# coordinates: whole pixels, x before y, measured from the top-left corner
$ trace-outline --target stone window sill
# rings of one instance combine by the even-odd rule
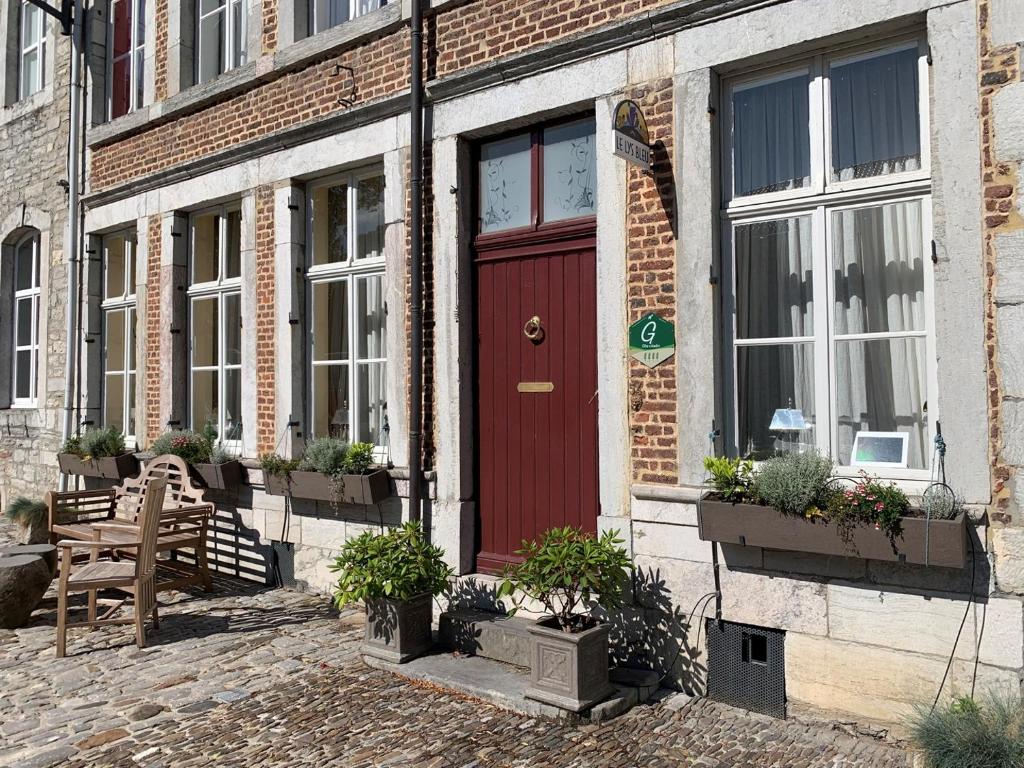
[[[54,96],[52,82],[47,84],[44,88],[28,97],[3,108],[0,112],[0,126],[22,118],[53,102]]]

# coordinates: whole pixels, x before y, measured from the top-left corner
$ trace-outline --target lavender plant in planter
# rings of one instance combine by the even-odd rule
[[[261,456],[267,494],[326,502],[370,505],[378,503],[391,496],[391,483],[387,470],[374,464],[374,445],[367,443],[356,443],[349,446],[343,441],[332,438],[317,438],[309,443],[301,459],[287,460],[275,454]]]
[[[608,658],[610,625],[598,622],[588,611],[596,603],[609,610],[620,607],[622,595],[628,583],[632,565],[617,531],[606,531],[599,538],[578,528],[554,528],[542,534],[539,541],[528,542],[516,553],[524,558],[523,562],[507,568],[497,596],[510,598],[514,606],[508,613],[514,614],[528,598],[543,604],[546,615],[531,627],[531,685],[525,696],[574,712],[586,710],[609,696],[614,691],[609,682]]]
[[[346,542],[331,569],[340,574],[335,591],[335,602],[339,609],[359,600],[366,605],[367,615],[362,653],[392,662],[404,663],[426,652],[432,645],[432,617],[431,602],[434,597],[447,589],[454,571],[443,562],[443,550],[428,543],[418,522],[410,522],[381,534],[366,532]]]
[[[138,470],[138,462],[134,455],[126,449],[124,438],[119,429],[112,426],[105,428],[90,430],[83,434],[70,436],[58,452],[58,462],[61,472],[67,474],[116,480],[135,475]]]

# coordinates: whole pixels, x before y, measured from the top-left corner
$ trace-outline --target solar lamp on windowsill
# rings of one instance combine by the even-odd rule
[[[769,432],[777,433],[773,446],[776,453],[792,452],[803,453],[810,445],[800,440],[800,433],[812,430],[814,425],[806,419],[801,409],[794,408],[790,402],[788,407],[775,409],[769,428]]]

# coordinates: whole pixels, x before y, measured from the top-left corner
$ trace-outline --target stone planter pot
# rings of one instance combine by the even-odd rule
[[[367,601],[367,615],[362,653],[394,663],[404,663],[425,653],[432,647],[432,595],[424,594],[407,601],[398,601],[387,599],[378,599]]]
[[[531,684],[525,693],[527,697],[574,712],[586,710],[608,697],[614,690],[609,681],[609,666],[608,661],[610,624],[599,624],[591,629],[576,633],[567,633],[560,630],[554,617],[540,620],[528,628],[531,635]]]
[[[704,497],[698,505],[698,527],[701,540],[763,548],[955,568],[966,567],[968,544],[967,515],[962,513],[952,520],[933,520],[927,522],[925,517],[902,517],[902,536],[892,541],[885,532],[870,525],[860,525],[847,532],[825,521],[784,514],[770,507],[748,504],[736,504]]]
[[[137,475],[139,470],[138,462],[133,453],[127,453],[114,457],[93,458],[85,460],[74,454],[59,453],[57,457],[61,473],[116,480]]]
[[[39,523],[24,524],[18,523],[16,539],[19,545],[41,545],[50,543],[50,534],[47,520]]]
[[[369,505],[378,503],[391,496],[391,484],[387,470],[381,469],[365,475],[344,475],[338,481],[319,472],[293,471],[287,474],[273,475],[264,472],[266,492],[270,495],[285,496],[302,499],[342,503]]]
[[[55,545],[44,544],[32,546],[13,546],[0,548],[0,629],[15,629],[23,627],[29,622],[32,613],[44,596],[57,570],[57,553]]]
[[[224,490],[237,488],[241,483],[242,468],[240,462],[232,460],[221,464],[215,464],[203,463],[190,465],[204,486],[211,489]]]

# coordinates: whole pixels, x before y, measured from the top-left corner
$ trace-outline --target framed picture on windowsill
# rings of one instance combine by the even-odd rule
[[[855,436],[851,460],[851,465],[855,467],[884,468],[907,468],[909,441],[909,434],[900,432],[883,432],[861,431]]]

